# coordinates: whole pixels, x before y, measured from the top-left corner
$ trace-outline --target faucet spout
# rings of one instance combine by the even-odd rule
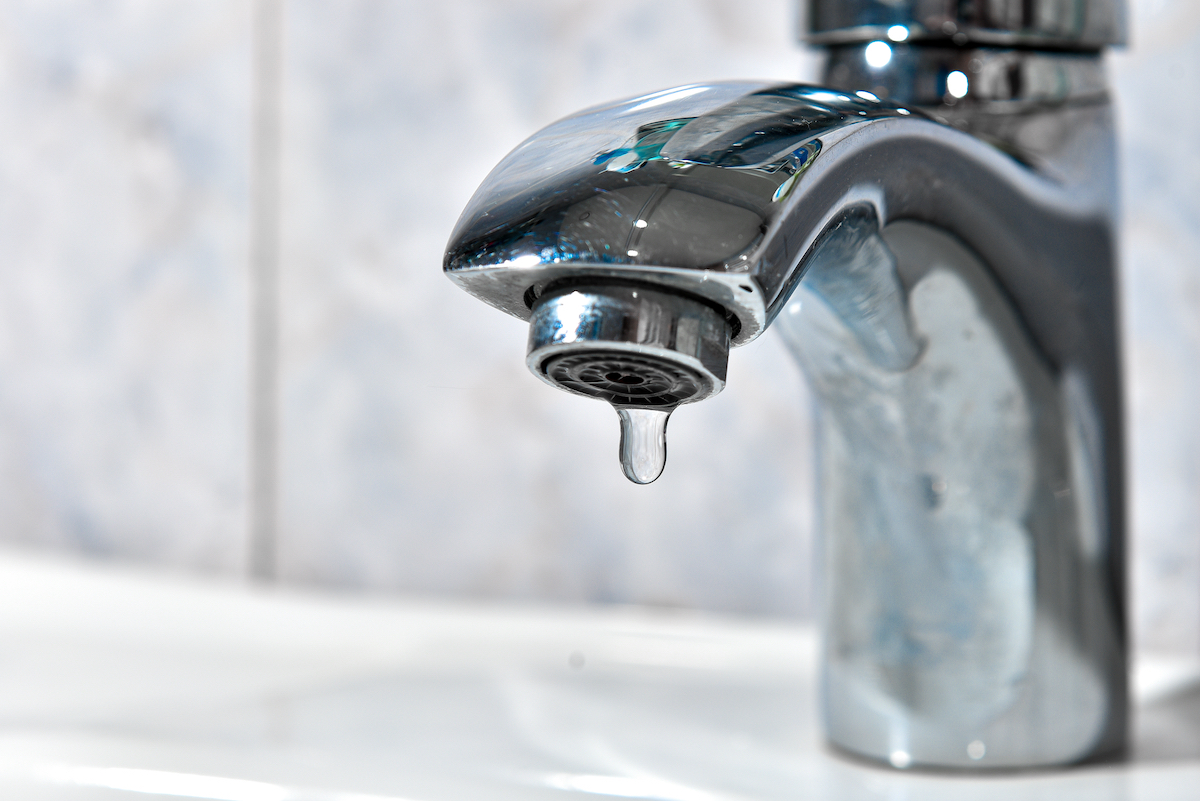
[[[1102,97],[1055,110],[1087,126],[1049,121],[1050,140],[1004,129],[995,136],[976,135],[873,93],[799,85],[729,83],[684,86],[581,112],[531,136],[490,173],[451,235],[444,268],[451,280],[488,303],[531,322],[527,364],[538,378],[558,388],[611,402],[622,420],[622,468],[638,484],[656,479],[666,459],[666,419],[676,407],[713,396],[725,385],[728,352],[773,326],[783,334],[819,400],[825,719],[831,741],[842,749],[899,766],[1024,767],[1075,762],[1121,749],[1125,734],[1125,639],[1123,622],[1121,424],[1116,317],[1111,123]],[[1073,75],[1091,67],[1072,60]]]

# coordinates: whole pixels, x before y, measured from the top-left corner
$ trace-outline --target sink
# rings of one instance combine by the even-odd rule
[[[504,799],[719,801],[727,799],[1063,799],[1167,801],[1194,797],[1200,781],[1200,666],[1188,660],[1142,659],[1134,672],[1137,711],[1134,754],[1127,761],[1055,771],[980,775],[904,772],[855,761],[830,751],[820,736],[814,669],[818,644],[813,630],[804,626],[669,610],[530,607],[387,599],[273,590],[0,552],[0,798],[98,799],[196,798],[238,801],[433,801]]]

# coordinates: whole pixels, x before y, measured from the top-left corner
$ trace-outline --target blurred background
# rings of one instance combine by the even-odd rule
[[[735,78],[815,80],[818,60],[794,42],[799,10],[793,0],[391,0],[5,0],[0,3],[0,540],[6,547],[147,564],[165,569],[348,590],[541,602],[647,604],[802,619],[811,611],[812,468],[808,397],[796,368],[772,333],[733,353],[726,392],[673,416],[668,470],[648,488],[629,484],[617,464],[618,421],[609,407],[545,388],[524,367],[526,324],[483,306],[441,276],[441,253],[459,212],[490,168],[527,134],[581,107],[678,84]],[[1123,293],[1130,445],[1132,615],[1138,649],[1200,654],[1200,103],[1200,5],[1191,0],[1130,0],[1131,44],[1108,60],[1119,114],[1124,198]]]

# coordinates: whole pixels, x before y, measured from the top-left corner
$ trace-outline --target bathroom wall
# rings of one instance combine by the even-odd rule
[[[181,3],[0,2],[0,536],[4,541],[211,570],[236,570],[246,534],[247,202],[250,29],[240,2]]]
[[[582,106],[680,83],[738,77],[812,79],[816,61],[792,44],[796,12],[788,1],[452,0],[436,4],[374,0],[200,0],[173,2],[0,2],[0,541],[237,576],[256,572],[305,585],[504,599],[660,604],[802,618],[810,612],[812,504],[808,400],[798,375],[771,334],[733,353],[726,392],[673,416],[668,470],[654,486],[634,487],[616,465],[617,419],[608,407],[547,389],[523,367],[525,324],[482,306],[440,276],[440,254],[459,211],[490,167],[532,130]],[[1140,647],[1200,653],[1200,335],[1200,113],[1188,99],[1200,82],[1200,8],[1188,0],[1134,0],[1132,46],[1110,62],[1122,123],[1125,202],[1124,287],[1132,453],[1134,618]]]
[[[1190,0],[1131,0],[1132,46],[1114,56],[1109,70],[1117,96],[1120,123],[1124,218],[1123,274],[1125,346],[1133,532],[1131,573],[1135,635],[1144,646],[1200,652],[1200,147],[1200,107],[1195,98],[1200,86],[1200,5]]]

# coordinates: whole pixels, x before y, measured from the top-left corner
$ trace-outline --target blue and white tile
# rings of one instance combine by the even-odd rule
[[[240,3],[63,2],[8,2],[0,6],[0,410],[0,539],[191,567],[228,569],[240,563],[244,535],[245,277],[249,18]]]
[[[1200,79],[1200,6],[1186,0],[1139,0],[1131,4],[1131,47],[1112,56],[1112,72],[1120,117],[1124,213],[1123,282],[1130,453],[1132,623],[1141,649],[1200,653],[1200,413],[1200,225],[1200,153],[1197,149],[1200,109],[1194,98]]]

